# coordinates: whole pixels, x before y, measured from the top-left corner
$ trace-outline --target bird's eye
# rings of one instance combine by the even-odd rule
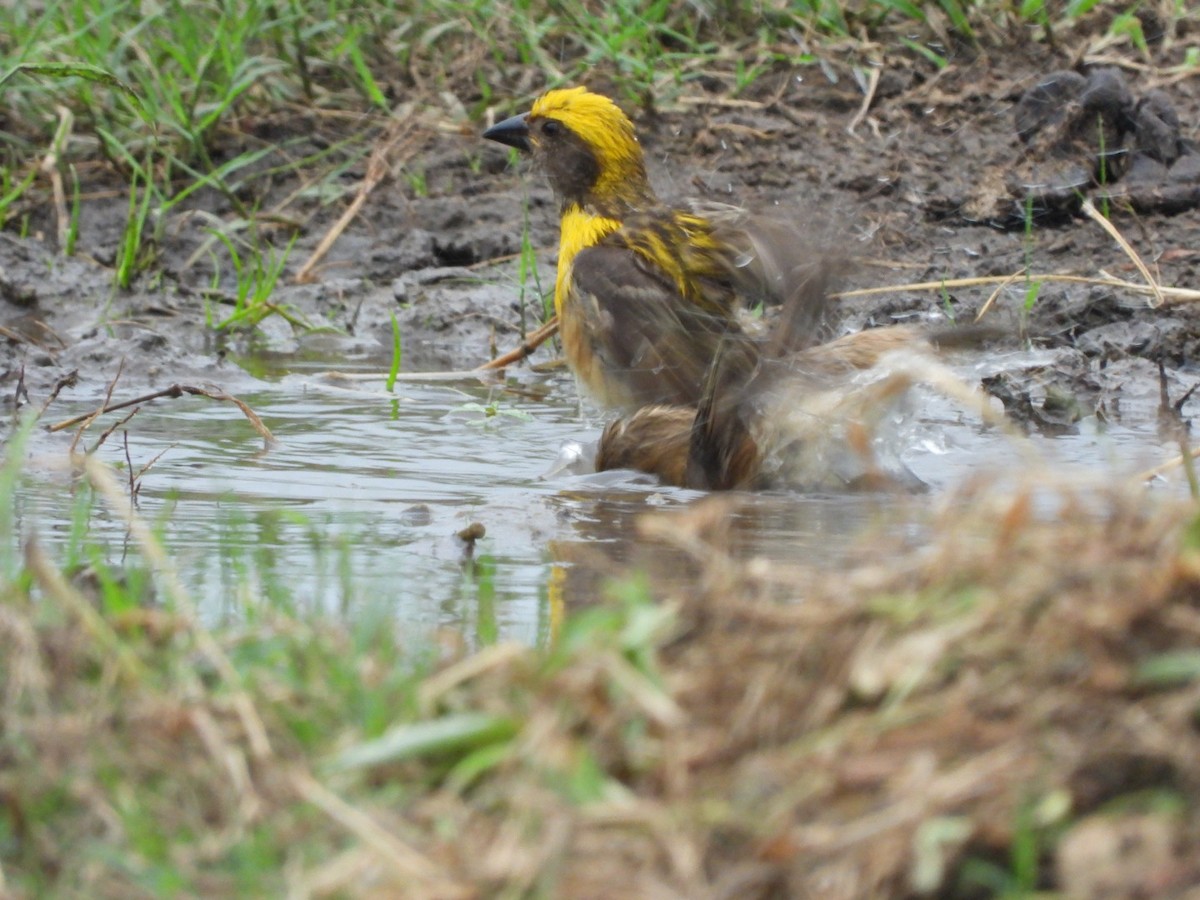
[[[555,136],[563,133],[565,126],[560,122],[554,119],[546,119],[542,127],[543,133],[549,136]]]

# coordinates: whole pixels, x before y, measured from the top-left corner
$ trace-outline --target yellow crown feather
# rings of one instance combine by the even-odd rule
[[[597,187],[600,194],[610,191],[619,196],[627,191],[625,183],[632,178],[640,191],[645,183],[645,174],[643,154],[632,122],[611,99],[581,87],[550,90],[534,102],[529,113],[529,119],[544,118],[559,120],[588,145],[596,155],[601,174]]]

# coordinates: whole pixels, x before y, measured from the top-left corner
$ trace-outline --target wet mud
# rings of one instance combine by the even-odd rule
[[[808,223],[818,236],[835,235],[857,261],[845,278],[837,310],[843,331],[894,323],[972,321],[995,292],[986,319],[1005,335],[1001,345],[1052,349],[1049,362],[990,375],[985,383],[1011,414],[1034,429],[1067,430],[1083,415],[1122,416],[1122,396],[1137,397],[1138,415],[1155,415],[1161,397],[1186,421],[1200,409],[1191,396],[1200,332],[1194,303],[1106,284],[1041,280],[1047,274],[1116,279],[1144,288],[1145,276],[1113,237],[1080,210],[1085,198],[1107,213],[1162,287],[1195,288],[1200,280],[1200,219],[1194,210],[1200,189],[1200,78],[1157,78],[1107,65],[1068,70],[1047,50],[963,59],[942,70],[883,70],[866,111],[851,72],[838,66],[774,73],[735,101],[697,89],[670,108],[641,113],[637,120],[655,186],[666,199],[703,198],[783,211]],[[383,180],[303,285],[292,278],[344,210],[352,189],[337,203],[295,203],[288,214],[298,237],[272,301],[312,329],[270,315],[255,329],[227,333],[210,326],[228,316],[235,287],[229,271],[213,280],[211,241],[195,208],[160,224],[157,265],[128,291],[113,288],[112,268],[127,201],[114,193],[83,203],[77,256],[58,254],[50,205],[29,210],[30,235],[0,234],[0,323],[5,329],[3,379],[11,401],[18,384],[33,404],[71,371],[79,396],[100,394],[122,365],[122,382],[132,389],[200,378],[234,391],[266,370],[237,360],[318,358],[331,365],[385,370],[391,357],[393,314],[401,331],[404,370],[468,369],[517,344],[543,317],[543,296],[552,286],[557,227],[553,202],[541,176],[480,139],[477,125],[450,132],[417,118],[394,178]],[[855,289],[944,282],[942,289],[897,289],[854,297]],[[519,257],[526,228],[538,265],[522,274]],[[229,213],[225,200],[198,193],[208,216]],[[1011,277],[1007,285],[954,286],[957,279]],[[557,355],[551,346],[533,357],[534,364]],[[286,197],[297,185],[281,182],[275,193]],[[280,225],[280,252],[292,230]]]

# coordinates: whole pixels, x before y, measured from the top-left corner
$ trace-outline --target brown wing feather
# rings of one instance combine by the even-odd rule
[[[563,306],[560,326],[567,358],[580,380],[602,404],[629,409],[655,403],[694,405],[700,398],[706,372],[723,335],[738,328],[733,320],[706,312],[681,297],[676,286],[650,266],[637,252],[622,247],[602,245],[581,251],[574,260],[569,288]]]
[[[782,306],[781,318],[773,330],[771,355],[781,355],[821,343],[829,338],[827,292],[811,288],[815,284],[827,289],[831,273],[846,269],[848,260],[844,249],[828,234],[816,235],[810,222],[800,217],[760,213],[750,214],[740,208],[710,203],[692,203],[693,211],[709,220],[714,240],[733,250],[732,286],[743,305],[752,306],[758,303]]]

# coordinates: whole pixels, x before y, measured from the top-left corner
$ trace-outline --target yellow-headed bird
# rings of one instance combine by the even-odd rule
[[[579,380],[600,404],[630,410],[654,403],[694,406],[701,400],[706,374],[725,337],[741,333],[735,314],[738,306],[785,301],[806,261],[800,257],[796,230],[784,220],[755,219],[734,208],[686,209],[667,206],[658,199],[648,180],[642,150],[630,119],[608,98],[580,87],[548,91],[527,112],[507,119],[486,130],[484,137],[531,153],[546,173],[560,206],[561,230],[554,304],[567,359]],[[814,332],[820,309],[806,306],[801,311],[806,328]]]

